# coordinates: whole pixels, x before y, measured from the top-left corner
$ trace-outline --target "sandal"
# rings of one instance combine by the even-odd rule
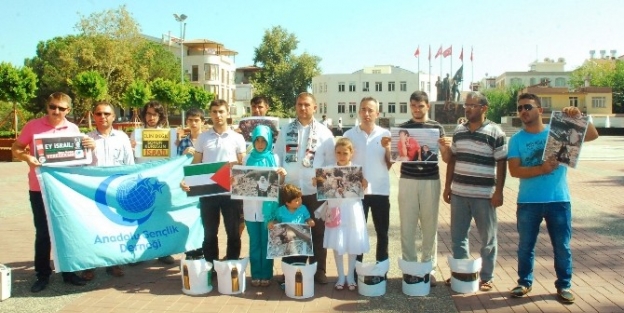
[[[511,297],[518,298],[523,297],[523,296],[528,294],[532,289],[532,287],[528,287],[521,285],[517,285],[516,287],[512,289],[510,293]]]
[[[344,290],[344,285],[339,283],[336,283],[334,287],[335,290],[340,291]]]
[[[260,280],[260,286],[265,287],[269,286],[271,282],[269,281],[271,280]]]
[[[260,286],[261,282],[260,280],[254,279],[252,280],[251,281],[251,285],[255,287],[256,287]]]
[[[352,291],[356,290],[357,284],[355,283],[350,283],[348,284],[348,288],[351,292]]]
[[[493,282],[491,281],[480,281],[480,290],[483,291],[489,291],[493,289]]]

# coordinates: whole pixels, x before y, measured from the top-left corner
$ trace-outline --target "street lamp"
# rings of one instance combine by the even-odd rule
[[[183,51],[184,33],[185,23],[182,23],[186,20],[187,16],[184,14],[179,15],[177,14],[173,14],[174,18],[180,23],[180,55],[181,71],[181,75],[180,77],[182,85],[184,82],[184,76],[183,55]],[[185,127],[185,113],[183,109],[181,109],[181,119],[182,129],[186,128]]]

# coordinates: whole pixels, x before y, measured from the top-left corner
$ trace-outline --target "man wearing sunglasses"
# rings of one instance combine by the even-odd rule
[[[570,245],[572,231],[570,194],[567,184],[567,166],[561,166],[554,157],[543,161],[542,156],[550,130],[548,126],[543,124],[542,117],[543,110],[538,96],[529,92],[518,95],[517,113],[524,126],[522,130],[512,136],[509,143],[509,170],[511,175],[520,179],[516,213],[519,238],[518,249],[518,284],[511,292],[511,297],[522,297],[532,291],[535,248],[541,222],[545,220],[554,253],[555,272],[557,277],[555,284],[559,301],[567,304],[575,302],[575,298],[570,289],[572,274],[572,257]],[[584,137],[585,142],[595,140],[599,135],[594,125],[590,123]],[[571,117],[582,117],[581,111],[575,107],[562,108],[563,113]]]
[[[505,181],[507,152],[506,137],[500,126],[486,119],[486,114],[489,104],[487,98],[479,92],[469,92],[464,105],[467,122],[456,126],[451,147],[452,154],[447,163],[446,181],[443,197],[446,202],[451,204],[451,231],[453,259],[466,259],[470,258],[468,237],[471,221],[474,217],[481,241],[481,248],[480,253],[483,264],[480,274],[480,281],[479,285],[481,291],[490,291],[493,287],[494,270],[497,256],[497,215],[496,208],[503,204],[503,189]]]
[[[96,129],[86,134],[95,140],[97,146],[92,150],[93,156],[93,160],[91,165],[100,166],[113,166],[130,165],[134,164],[134,156],[128,135],[124,132],[113,128],[113,123],[116,117],[114,110],[111,104],[107,102],[99,102],[94,106],[93,113],[95,121]],[[115,277],[120,277],[124,276],[124,272],[119,265],[106,267],[106,272]],[[82,278],[88,281],[94,279],[95,273],[93,268],[82,272]]]
[[[46,105],[47,114],[40,118],[29,121],[24,127],[12,147],[12,153],[14,157],[27,163],[30,168],[29,175],[29,193],[36,234],[35,239],[35,258],[34,262],[37,279],[31,288],[31,292],[35,293],[43,290],[47,287],[52,271],[50,264],[51,243],[44,204],[40,186],[35,173],[35,169],[42,165],[34,155],[35,150],[33,136],[39,134],[65,133],[71,135],[80,133],[78,126],[70,122],[65,118],[71,109],[71,97],[61,92],[56,92],[49,96]],[[62,276],[65,283],[83,287],[87,282],[73,272],[63,272]],[[95,149],[95,141],[86,135],[81,144],[88,149]]]

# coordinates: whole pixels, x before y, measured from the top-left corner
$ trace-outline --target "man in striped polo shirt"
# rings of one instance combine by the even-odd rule
[[[469,92],[464,105],[467,122],[457,126],[454,133],[451,148],[452,153],[447,164],[446,182],[443,197],[446,202],[451,204],[451,231],[453,259],[466,259],[470,258],[468,234],[473,217],[480,236],[482,246],[480,252],[483,264],[480,274],[480,289],[487,292],[493,288],[492,282],[497,253],[497,217],[496,208],[503,204],[503,190],[506,174],[507,147],[505,134],[498,125],[486,119],[486,114],[488,107],[488,100],[484,95],[478,92]]]

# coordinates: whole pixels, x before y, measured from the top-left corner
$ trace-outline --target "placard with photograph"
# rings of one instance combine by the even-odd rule
[[[279,223],[274,225],[273,229],[269,229],[268,236],[267,259],[272,259],[287,256],[313,256],[313,251],[311,227],[305,224]]]
[[[35,149],[35,156],[43,166],[65,166],[87,164],[92,163],[92,154],[89,149],[85,149],[82,144],[82,140],[86,135],[80,134],[69,135],[65,133],[59,133],[57,134],[37,134],[33,137]]]
[[[564,164],[572,168],[576,168],[585,134],[589,123],[589,117],[585,116],[574,118],[562,113],[559,110],[551,113],[550,124],[550,129],[542,159],[543,161],[553,157],[562,164]]]
[[[321,201],[331,199],[343,199],[348,198],[363,199],[364,195],[364,189],[362,185],[363,176],[362,167],[360,166],[332,166],[315,169],[317,182],[317,200]]]
[[[274,142],[277,138],[275,132],[279,130],[279,118],[275,117],[259,116],[250,117],[242,118],[239,123],[239,129],[244,138],[246,142],[251,142],[252,137],[251,135],[254,129],[258,125],[265,125],[272,129],[274,133]]]
[[[232,179],[231,198],[234,199],[257,200],[267,200],[278,201],[279,187],[279,176],[276,171],[276,167],[268,167],[246,166],[236,165],[232,167],[231,175]]]
[[[161,158],[170,158],[177,155],[176,147],[177,130],[168,128],[156,129],[137,128],[134,132],[134,140],[136,141],[135,152],[135,157],[140,158],[152,158],[156,159]]]
[[[438,141],[440,137],[440,133],[439,129],[433,128],[399,128],[391,127],[391,157],[394,162],[432,163],[438,163]]]

